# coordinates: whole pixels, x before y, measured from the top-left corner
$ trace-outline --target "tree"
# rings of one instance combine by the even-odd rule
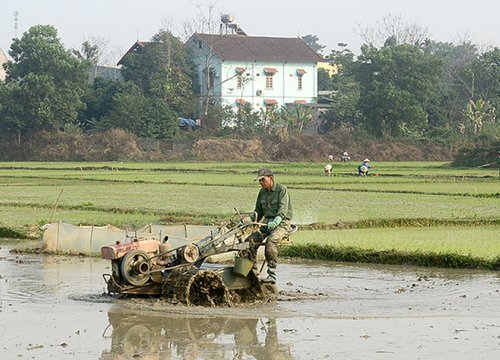
[[[336,67],[336,73],[332,74],[324,69],[318,67],[318,90],[336,90],[335,83],[334,85],[335,79],[339,76],[348,72],[349,68],[354,61],[354,55],[351,50],[347,49],[347,44],[343,43],[339,43],[340,50],[333,49],[329,55],[325,59],[332,65]]]
[[[129,54],[123,61],[123,75],[125,80],[129,80],[133,82],[140,88],[142,93],[147,97],[162,99],[171,109],[181,115],[186,116],[192,113],[194,106],[194,101],[192,80],[191,63],[188,55],[181,41],[177,38],[168,30],[161,30],[155,34],[150,42],[145,44],[141,51]]]
[[[288,133],[299,135],[301,135],[304,128],[312,122],[313,118],[312,114],[312,110],[310,107],[306,107],[300,104],[294,104],[294,106],[288,107],[282,107],[279,112],[280,118],[286,122],[287,126]]]
[[[178,131],[178,116],[162,99],[153,97],[145,97],[139,90],[134,93],[119,93],[114,100],[115,105],[110,113],[97,124],[97,128],[101,130],[106,130],[114,128],[120,128],[125,129],[140,137],[162,139],[174,137]]]
[[[500,109],[500,48],[495,48],[482,54],[474,59],[470,65],[467,73],[469,82],[471,85],[471,98],[479,100],[484,99],[496,109]]]
[[[97,44],[94,44],[87,40],[82,43],[81,50],[74,50],[73,52],[76,56],[82,60],[86,60],[88,61],[93,65],[97,65],[99,61],[100,54],[100,50]]]
[[[429,36],[428,29],[414,22],[412,23],[406,20],[401,15],[387,14],[381,21],[377,23],[378,27],[376,28],[372,28],[368,27],[359,29],[359,34],[367,45],[375,46],[383,44],[387,46],[404,44],[415,45],[422,45]]]
[[[360,89],[360,85],[353,75],[353,70],[355,63],[354,54],[347,48],[347,44],[343,43],[339,43],[340,50],[332,50],[331,54],[327,57],[329,61],[335,64],[338,70],[336,75],[332,76],[328,84],[332,92],[329,97],[331,101],[332,108],[322,115],[319,132],[327,132],[335,128],[341,128],[348,131],[351,131],[359,127],[363,119],[361,111],[359,109]]]
[[[77,57],[83,60],[90,60],[92,64],[97,65],[115,65],[117,56],[119,56],[120,51],[115,49],[111,49],[109,43],[110,42],[108,38],[97,36],[88,36],[82,44],[80,49],[76,49],[72,51]]]
[[[481,54],[475,44],[466,41],[456,45],[449,43],[434,42],[429,40],[424,44],[423,48],[426,53],[441,57],[444,62],[443,82],[444,86],[441,92],[441,100],[439,106],[435,109],[440,109],[441,117],[433,119],[433,127],[443,126],[449,128],[454,128],[459,132],[464,133],[467,121],[471,117],[465,115],[471,111],[466,108],[471,106],[471,102],[477,106],[481,100],[494,110],[500,107],[500,77],[498,71],[500,63],[500,48],[495,48]],[[474,135],[474,130],[469,133]]]
[[[81,99],[87,85],[88,71],[87,64],[77,59],[67,50],[63,46],[57,36],[57,31],[53,26],[43,25],[36,25],[31,28],[19,39],[14,39],[9,52],[13,60],[6,63],[6,89],[3,93],[3,100],[12,104],[0,114],[0,121],[4,129],[16,135],[17,142],[21,143],[21,135],[29,131],[45,129],[53,130],[62,128],[66,124],[75,122],[79,110],[83,108],[84,104]]]
[[[302,36],[301,39],[314,51],[321,56],[323,48],[327,47],[319,43],[319,39],[317,35],[313,35],[309,34],[309,35]]]
[[[435,85],[439,87],[438,95],[435,99],[434,106],[428,110],[429,116],[429,131],[442,135],[442,131],[450,132],[455,130],[458,131],[463,115],[464,104],[470,99],[469,82],[465,77],[466,70],[477,56],[477,50],[476,46],[470,43],[463,43],[456,45],[451,43],[437,42],[428,39],[421,47],[425,55],[430,55],[440,59],[443,63],[441,81]]]
[[[352,71],[356,79],[361,84],[360,108],[367,120],[366,124],[369,131],[378,136],[386,135],[393,136],[419,136],[427,129],[429,112],[439,95],[442,81],[443,60],[435,56],[425,54],[419,46],[402,44],[378,49],[372,46],[362,45],[362,54],[358,57],[358,61]]]
[[[360,84],[356,81],[354,77],[346,73],[341,73],[332,78],[333,94],[330,96],[332,108],[322,115],[319,129],[321,133],[327,132],[335,128],[350,131],[352,131],[360,127],[364,120],[362,112],[359,110],[360,90]]]
[[[259,132],[262,128],[262,120],[259,115],[259,113],[253,110],[250,103],[244,103],[239,105],[235,115],[234,125],[240,134],[244,134],[251,135]]]
[[[117,100],[121,94],[139,94],[140,92],[135,84],[130,81],[122,81],[106,79],[101,77],[97,77],[83,98],[86,105],[85,109],[81,110],[78,117],[78,123],[81,128],[85,130],[91,130],[97,127],[100,121],[111,114],[117,107]]]
[[[472,100],[470,100],[464,113],[465,115],[470,121],[472,125],[474,135],[478,135],[480,134],[485,123],[494,123],[496,119],[495,109],[487,102],[482,99],[475,102]]]
[[[204,128],[210,131],[214,131],[219,130],[223,127],[232,125],[235,117],[232,107],[228,105],[221,104],[221,102],[216,100],[212,100],[207,108],[207,112],[203,119],[203,124]]]

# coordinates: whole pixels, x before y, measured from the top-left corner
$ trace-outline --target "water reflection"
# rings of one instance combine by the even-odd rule
[[[228,359],[293,359],[290,345],[280,344],[276,320],[267,318],[248,319],[219,317],[196,317],[173,315],[161,315],[142,312],[127,313],[117,310],[108,312],[109,326],[104,332],[104,336],[111,337],[111,349],[103,352],[101,359],[105,360],[128,359]]]

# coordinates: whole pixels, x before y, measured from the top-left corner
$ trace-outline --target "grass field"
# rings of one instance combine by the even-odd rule
[[[301,249],[301,256],[335,258],[317,251],[307,255],[303,250],[311,244],[330,249],[355,249],[374,252],[390,250],[406,254],[441,254],[443,258],[449,256],[467,256],[474,262],[489,261],[490,265],[480,267],[494,268],[493,264],[500,255],[500,181],[497,169],[452,169],[446,163],[428,162],[375,163],[374,173],[380,175],[363,178],[355,176],[357,164],[334,164],[334,177],[325,177],[320,163],[292,163],[266,164],[275,171],[276,180],[287,185],[291,193],[294,210],[294,221],[304,229],[295,235],[296,249]],[[62,221],[77,224],[140,226],[150,223],[182,223],[215,224],[222,222],[234,213],[235,207],[243,211],[252,211],[259,186],[253,179],[260,164],[247,163],[45,163],[0,163],[0,234],[26,234],[31,227],[52,221]],[[408,262],[408,258],[401,258],[401,262]],[[293,253],[294,247],[285,251]]]

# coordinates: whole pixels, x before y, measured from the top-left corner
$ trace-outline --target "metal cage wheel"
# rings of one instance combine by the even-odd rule
[[[122,260],[121,265],[121,273],[123,277],[126,281],[132,285],[139,286],[146,284],[150,280],[150,276],[149,272],[151,268],[151,263],[148,255],[145,251],[141,250],[132,250],[125,255]]]

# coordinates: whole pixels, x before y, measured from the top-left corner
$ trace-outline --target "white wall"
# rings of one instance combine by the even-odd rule
[[[5,80],[6,74],[4,69],[2,65],[8,60],[5,54],[1,48],[0,49],[0,81],[1,81]]]
[[[317,68],[315,63],[276,63],[221,61],[218,56],[211,52],[203,42],[201,49],[198,40],[194,39],[188,45],[193,57],[199,79],[198,85],[202,95],[206,95],[206,78],[203,71],[208,65],[215,69],[216,76],[212,93],[213,97],[220,97],[226,105],[237,107],[236,99],[241,99],[251,104],[256,111],[266,107],[264,99],[272,99],[277,101],[277,106],[280,107],[286,104],[293,103],[298,100],[308,103],[315,103],[317,95]],[[278,71],[273,75],[273,89],[266,89],[266,75],[263,68],[274,68]],[[246,69],[243,74],[244,84],[242,88],[237,89],[237,71],[238,67]],[[298,69],[302,69],[306,71],[302,78],[302,90],[298,90]]]
[[[221,89],[221,94],[228,105],[236,106],[236,99],[242,99],[252,104],[255,110],[265,106],[264,99],[273,99],[278,102],[277,106],[279,107],[288,103],[293,103],[297,100],[302,100],[308,103],[315,103],[317,95],[317,69],[315,64],[293,63],[260,63],[222,62],[221,77],[222,82]],[[275,68],[277,71],[273,76],[273,89],[266,89],[266,74],[263,68]],[[236,67],[246,68],[243,74],[244,84],[243,88],[237,89]],[[298,90],[298,69],[304,69],[305,73],[302,77],[302,90]]]

